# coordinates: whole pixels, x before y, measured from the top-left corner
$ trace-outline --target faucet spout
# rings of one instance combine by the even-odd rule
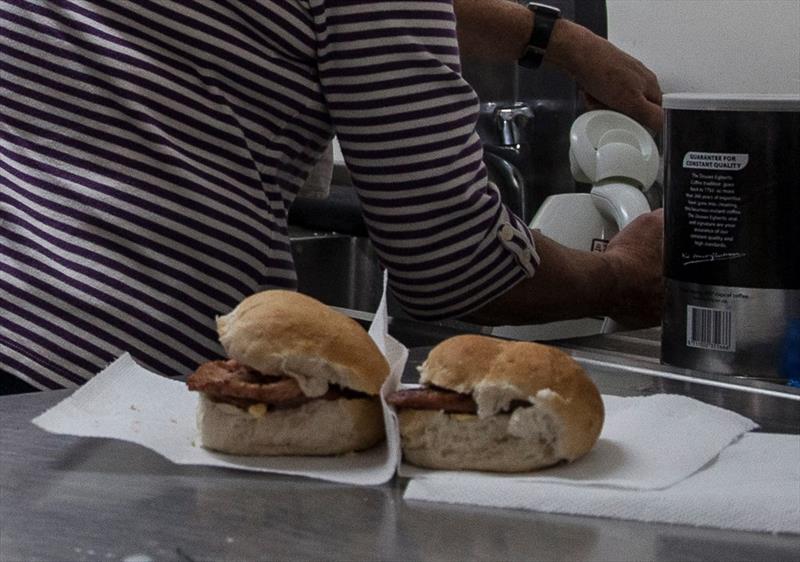
[[[523,132],[533,118],[533,112],[527,104],[521,102],[517,102],[509,106],[501,106],[496,109],[495,116],[499,131],[500,141],[503,146],[516,146],[526,142],[525,136]]]

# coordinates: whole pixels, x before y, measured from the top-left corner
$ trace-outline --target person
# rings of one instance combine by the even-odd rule
[[[651,325],[659,320],[661,219],[658,212],[641,217],[613,239],[604,255],[571,250],[532,231],[503,205],[496,189],[489,183],[476,130],[479,100],[460,74],[460,48],[498,59],[518,59],[535,24],[531,11],[506,0],[429,0],[425,2],[341,0],[214,2],[157,2],[0,0],[2,68],[0,75],[0,368],[4,382],[13,379],[38,390],[80,385],[125,351],[146,368],[166,376],[186,375],[202,362],[222,355],[213,320],[259,289],[296,287],[287,217],[291,203],[335,134],[363,208],[364,219],[397,301],[420,320],[467,317],[489,323],[528,323],[606,313],[630,325]],[[627,113],[655,129],[660,125],[660,94],[655,76],[640,63],[587,30],[562,18],[553,28],[545,59],[569,72],[596,102]]]

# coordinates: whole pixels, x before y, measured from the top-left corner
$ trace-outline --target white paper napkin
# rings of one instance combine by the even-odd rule
[[[644,397],[622,397],[603,395],[606,417],[599,441],[586,456],[573,463],[523,475],[508,476],[518,481],[525,480],[540,482],[568,483],[580,486],[609,486],[633,489],[659,489],[668,487],[686,478],[708,463],[724,448],[745,433],[757,427],[753,421],[736,413],[681,395],[658,394]],[[399,471],[402,476],[420,478],[456,479],[465,473],[424,470],[403,463]]]
[[[394,476],[400,455],[399,435],[396,424],[385,402],[385,394],[398,388],[409,350],[388,334],[386,311],[386,286],[384,281],[384,296],[370,328],[370,334],[389,361],[391,372],[381,391],[387,434],[386,442],[367,451],[332,457],[248,457],[220,454],[202,448],[198,441],[196,423],[197,393],[188,391],[184,383],[153,374],[137,364],[130,355],[125,354],[63,401],[33,420],[34,424],[52,433],[91,437],[113,438],[136,443],[155,451],[176,464],[205,465],[302,476],[349,484],[375,485],[387,482]]]
[[[749,531],[800,534],[800,435],[750,433],[723,450],[714,461],[695,474],[671,487],[660,490],[635,490],[593,486],[579,486],[523,479],[505,478],[466,472],[455,478],[421,478],[410,481],[404,495],[405,499],[523,509],[542,512],[593,516]]]

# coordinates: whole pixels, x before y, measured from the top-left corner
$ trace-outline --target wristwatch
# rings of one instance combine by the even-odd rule
[[[534,20],[532,29],[527,48],[517,63],[522,66],[533,69],[538,68],[541,64],[548,45],[553,28],[556,22],[561,16],[561,11],[557,8],[544,4],[533,2],[521,2],[534,14]]]

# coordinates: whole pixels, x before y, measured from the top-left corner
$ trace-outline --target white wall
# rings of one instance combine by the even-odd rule
[[[618,46],[638,58],[657,74],[664,92],[800,93],[800,0],[607,0],[608,26],[609,39]]]

